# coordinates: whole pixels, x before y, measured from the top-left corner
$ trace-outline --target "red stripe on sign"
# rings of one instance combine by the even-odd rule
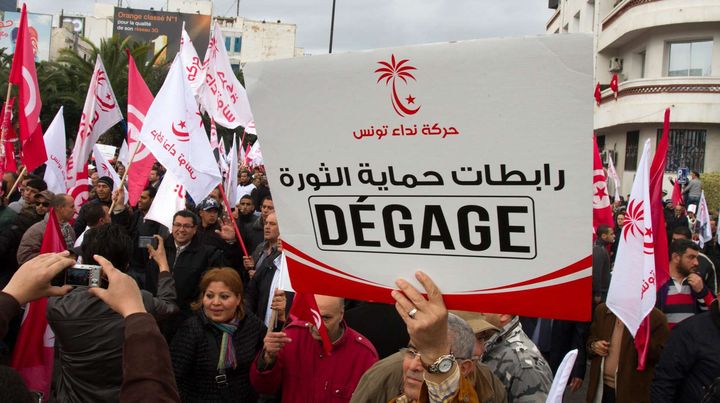
[[[591,276],[551,286],[518,291],[502,292],[490,294],[444,294],[444,301],[449,309],[455,309],[484,312],[500,312],[528,316],[580,321],[589,321],[591,314]],[[392,289],[387,287],[361,283],[318,270],[288,256],[289,273],[292,285],[296,291],[309,292],[316,294],[340,296],[347,298],[389,303],[395,302],[390,293]],[[296,253],[294,248],[288,248],[292,253]]]
[[[590,255],[577,262],[551,273],[539,277],[524,281],[503,286],[493,288],[477,290],[471,290],[474,291],[484,291],[499,290],[521,286],[534,284],[555,279],[579,272],[592,266],[592,256]]]
[[[286,242],[283,242],[283,249],[285,249],[299,257],[319,266],[336,273],[351,277],[358,280],[370,282],[379,285],[379,284],[350,274],[343,271],[330,266],[302,252],[298,249],[294,247],[290,244]]]

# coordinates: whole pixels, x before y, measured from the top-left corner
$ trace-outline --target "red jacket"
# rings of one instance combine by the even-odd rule
[[[251,367],[250,378],[252,385],[258,393],[275,394],[282,386],[282,403],[299,402],[303,403],[316,402],[349,402],[352,395],[361,377],[378,359],[378,354],[370,341],[357,332],[346,326],[344,334],[332,347],[332,354],[328,356],[324,354],[321,343],[312,337],[304,321],[293,321],[284,331],[292,341],[280,351],[274,364],[268,371],[258,371],[257,360],[263,352],[262,350]]]

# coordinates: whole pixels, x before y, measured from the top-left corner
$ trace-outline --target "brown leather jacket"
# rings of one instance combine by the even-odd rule
[[[637,403],[650,402],[649,394],[655,366],[659,360],[662,350],[669,335],[669,330],[665,316],[659,309],[653,308],[650,315],[650,343],[647,354],[646,369],[641,372],[636,370],[638,362],[634,341],[629,331],[625,327],[622,337],[619,361],[616,378],[616,398],[618,402],[630,402]],[[616,318],[604,302],[597,306],[587,342],[588,358],[592,360],[589,377],[589,384],[586,401],[590,403],[594,402],[603,377],[602,366],[603,358],[595,354],[590,347],[593,342],[600,340],[610,341]]]

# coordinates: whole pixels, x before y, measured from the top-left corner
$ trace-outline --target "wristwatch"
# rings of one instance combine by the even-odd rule
[[[448,354],[441,356],[434,362],[426,368],[427,372],[433,374],[444,374],[448,373],[451,369],[455,360],[453,353],[452,352]]]

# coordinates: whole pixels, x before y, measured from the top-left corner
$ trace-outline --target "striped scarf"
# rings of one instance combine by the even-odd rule
[[[222,339],[220,347],[220,352],[217,367],[218,370],[231,368],[235,369],[237,365],[235,349],[232,340],[232,336],[237,329],[239,321],[235,320],[229,324],[210,322],[214,327],[222,331]]]

